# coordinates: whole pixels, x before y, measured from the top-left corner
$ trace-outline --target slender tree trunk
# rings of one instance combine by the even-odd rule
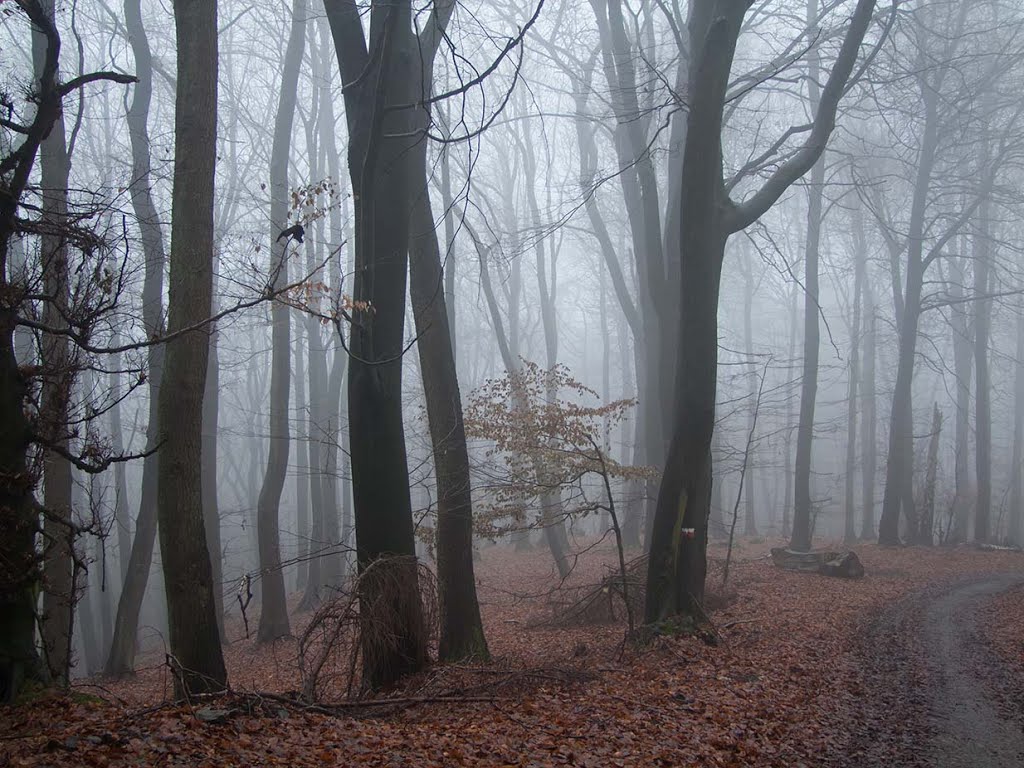
[[[865,263],[862,284],[864,334],[862,377],[863,412],[862,417],[863,430],[861,440],[862,454],[862,521],[860,538],[866,540],[875,538],[875,512],[877,461],[877,415],[875,366],[876,362],[877,325],[873,288]],[[854,219],[854,228],[859,256],[866,259],[867,255],[862,218],[858,214]]]
[[[991,318],[991,299],[984,298],[989,292],[990,272],[989,205],[987,200],[980,205],[978,215],[978,230],[974,239],[974,290],[976,311],[974,349],[977,388],[975,401],[976,411],[975,418],[977,497],[974,532],[974,541],[982,543],[988,542],[995,532],[991,528],[992,471],[991,466],[991,384],[988,358]],[[987,158],[988,152],[982,151]]]
[[[137,80],[127,118],[132,157],[132,182],[129,191],[140,231],[145,262],[142,302],[143,326],[149,339],[163,335],[163,297],[166,256],[160,219],[152,198],[150,144],[147,124],[152,91],[152,58],[141,15],[140,0],[124,0],[125,24],[133,51]],[[116,615],[113,639],[104,672],[117,678],[133,671],[138,621],[149,576],[157,528],[158,458],[156,451],[160,438],[159,406],[165,354],[164,345],[158,344],[148,349],[148,392],[149,396],[146,449],[149,454],[143,461],[141,496],[132,545]]]
[[[974,324],[968,303],[964,301],[963,290],[965,278],[963,265],[960,259],[952,259],[949,291],[953,304],[951,308],[951,323],[954,358],[954,372],[956,383],[956,408],[954,430],[954,474],[955,488],[952,529],[947,535],[947,544],[961,543],[967,541],[972,494],[970,471],[970,411],[971,389],[974,370],[972,349],[974,333]]]
[[[281,300],[271,304],[272,348],[270,407],[270,439],[266,471],[258,502],[258,523],[260,570],[263,587],[260,620],[257,636],[258,642],[270,642],[290,634],[280,547],[279,505],[286,475],[290,445],[288,408],[291,370],[290,309]],[[294,0],[279,97],[270,165],[271,213],[270,268],[275,289],[279,290],[288,284],[288,265],[290,238],[281,239],[278,234],[288,226],[288,167],[299,70],[305,44],[306,0]],[[310,443],[312,464],[314,444]]]
[[[204,327],[177,336],[166,344],[166,365],[159,400],[163,439],[159,456],[159,531],[168,609],[170,652],[174,660],[176,695],[224,689],[226,676],[218,632],[211,571],[202,510],[201,475],[202,404],[208,360],[209,328]],[[175,116],[175,151],[169,291],[168,331],[172,334],[208,319],[212,306],[213,217],[217,100],[217,8],[204,0],[174,0],[177,53],[177,86]]]
[[[131,520],[128,508],[128,497],[125,462],[118,462],[113,466],[114,480],[114,522],[115,538],[119,567],[119,584],[123,584],[127,577],[131,545]],[[110,410],[110,429],[111,449],[114,455],[121,455],[125,451],[120,402],[122,397],[121,378],[119,370],[121,366],[121,355],[114,355],[109,375],[109,386],[112,403]],[[119,346],[121,342],[121,335],[115,331],[111,336],[111,346]],[[109,653],[113,638],[107,645],[106,652]]]
[[[815,414],[820,346],[819,307],[819,266],[825,179],[825,159],[824,154],[812,168],[808,189],[808,206],[805,255],[803,361],[795,467],[794,512],[790,548],[796,551],[807,551],[811,548],[813,505],[811,481]],[[820,71],[819,50],[816,45],[810,53],[808,68],[808,89],[812,109],[817,112],[820,101]],[[808,27],[813,26],[818,15],[818,0],[807,0],[806,17]]]
[[[855,484],[857,433],[858,387],[860,376],[861,297],[865,265],[863,252],[858,249],[855,264],[853,299],[853,316],[850,328],[850,354],[847,409],[847,437],[844,488],[844,542],[849,543],[857,539],[855,497]]]
[[[43,502],[44,510],[43,557],[43,603],[40,627],[44,659],[54,680],[67,685],[70,672],[74,606],[76,597],[72,505],[72,465],[54,450],[43,450]],[[60,113],[42,142],[39,154],[42,217],[53,230],[41,236],[41,255],[44,291],[49,298],[43,302],[42,321],[49,327],[66,327],[69,302],[68,273],[68,248],[62,232],[67,223],[70,162],[66,147],[64,117]],[[56,449],[67,451],[70,446],[67,423],[70,394],[74,385],[73,363],[66,336],[43,333],[41,345],[41,363],[43,370],[38,429]],[[48,41],[39,30],[32,37],[36,79],[43,77]],[[41,0],[40,6],[50,19],[54,18],[54,0]]]
[[[933,407],[932,431],[930,435],[924,489],[918,534],[916,543],[933,547],[934,539],[935,500],[938,460],[942,421],[942,414],[936,402]]]
[[[1010,488],[1009,540],[1011,545],[1020,546],[1024,545],[1024,300],[1018,304],[1018,316],[1016,334],[1015,377],[1014,394],[1014,428]]]
[[[302,425],[307,423],[309,406],[305,391],[306,367],[304,363],[304,347],[301,335],[297,335],[294,346],[295,374],[295,408],[297,415],[295,478],[296,522],[298,543],[297,554],[299,560],[297,570],[296,588],[304,591],[304,598],[308,588],[308,580],[311,560],[319,558],[314,552],[320,548],[311,544],[311,509],[309,501],[309,466],[308,429]],[[299,611],[309,609],[304,599]]]
[[[755,470],[756,454],[755,432],[757,417],[759,383],[758,368],[754,359],[752,311],[754,288],[753,264],[749,253],[743,253],[748,262],[744,269],[745,300],[744,305],[744,338],[747,363],[750,367],[751,385],[749,392],[750,411],[748,416],[749,434],[744,457],[743,476],[743,492],[745,505],[744,536],[754,537],[758,535],[756,519],[755,490],[756,474]]]
[[[460,396],[442,281],[442,268],[436,231],[427,188],[425,148],[417,150],[412,159],[411,177],[418,192],[412,202],[410,262],[410,289],[437,482],[437,564],[440,593],[441,627],[439,655],[442,660],[453,661],[468,658],[488,658],[488,653],[476,594],[472,550],[472,504],[468,457]]]

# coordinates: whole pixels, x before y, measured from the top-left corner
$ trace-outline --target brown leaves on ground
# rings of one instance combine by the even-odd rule
[[[51,697],[0,713],[0,766],[205,766],[305,765],[411,766],[815,766],[842,752],[852,712],[866,704],[857,670],[856,639],[876,612],[906,594],[931,582],[960,580],[972,574],[1020,571],[1024,556],[1017,553],[856,547],[868,571],[863,581],[849,581],[776,570],[766,556],[768,545],[744,545],[734,563],[725,606],[711,612],[722,642],[715,649],[691,637],[660,637],[646,650],[624,649],[622,625],[563,628],[546,621],[560,595],[536,579],[553,569],[546,551],[518,555],[498,547],[486,551],[478,572],[488,640],[496,661],[488,665],[438,665],[388,696],[400,697],[400,703],[317,711],[289,703],[289,693],[298,688],[295,642],[261,646],[238,637],[225,649],[234,693],[181,706],[163,703],[172,688],[160,655],[146,656],[136,677],[125,682],[86,681],[69,697]],[[594,551],[580,558],[571,584],[597,583],[613,561],[610,550]],[[1020,619],[990,622],[992,642],[1009,653],[1021,653]],[[1022,615],[1024,590],[998,598],[1007,610],[991,609],[992,617]],[[709,588],[717,593],[722,552],[713,549]]]

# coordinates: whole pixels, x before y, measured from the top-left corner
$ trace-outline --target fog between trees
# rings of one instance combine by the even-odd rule
[[[0,683],[8,699],[29,679],[132,670],[137,646],[166,642],[181,691],[222,688],[225,613],[264,642],[292,633],[295,617],[352,588],[359,597],[364,685],[384,686],[425,665],[435,609],[442,659],[487,656],[473,576],[473,553],[491,546],[550,548],[554,575],[566,578],[578,553],[603,535],[620,542],[624,560],[648,552],[643,625],[701,618],[707,538],[772,537],[801,550],[834,539],[941,545],[970,541],[1024,545],[1024,309],[1020,266],[1022,18],[1016,3],[601,0],[399,3],[299,0],[286,4],[127,1],[123,3],[0,2],[0,424]],[[420,599],[420,582],[437,578],[438,607]]]

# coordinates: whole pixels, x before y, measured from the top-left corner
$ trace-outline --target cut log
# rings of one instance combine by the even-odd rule
[[[811,572],[833,577],[848,578],[861,578],[864,574],[864,567],[854,552],[850,551],[843,552],[825,551],[799,552],[783,548],[772,548],[771,555],[775,566],[785,570]]]

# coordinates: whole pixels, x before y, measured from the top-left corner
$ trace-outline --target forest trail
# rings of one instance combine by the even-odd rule
[[[859,766],[924,765],[948,768],[1009,768],[1024,765],[1024,683],[984,641],[979,608],[1012,587],[1024,584],[1024,575],[1002,574],[921,590],[885,609],[871,625],[860,647],[864,688],[860,718],[848,756],[856,759]]]

